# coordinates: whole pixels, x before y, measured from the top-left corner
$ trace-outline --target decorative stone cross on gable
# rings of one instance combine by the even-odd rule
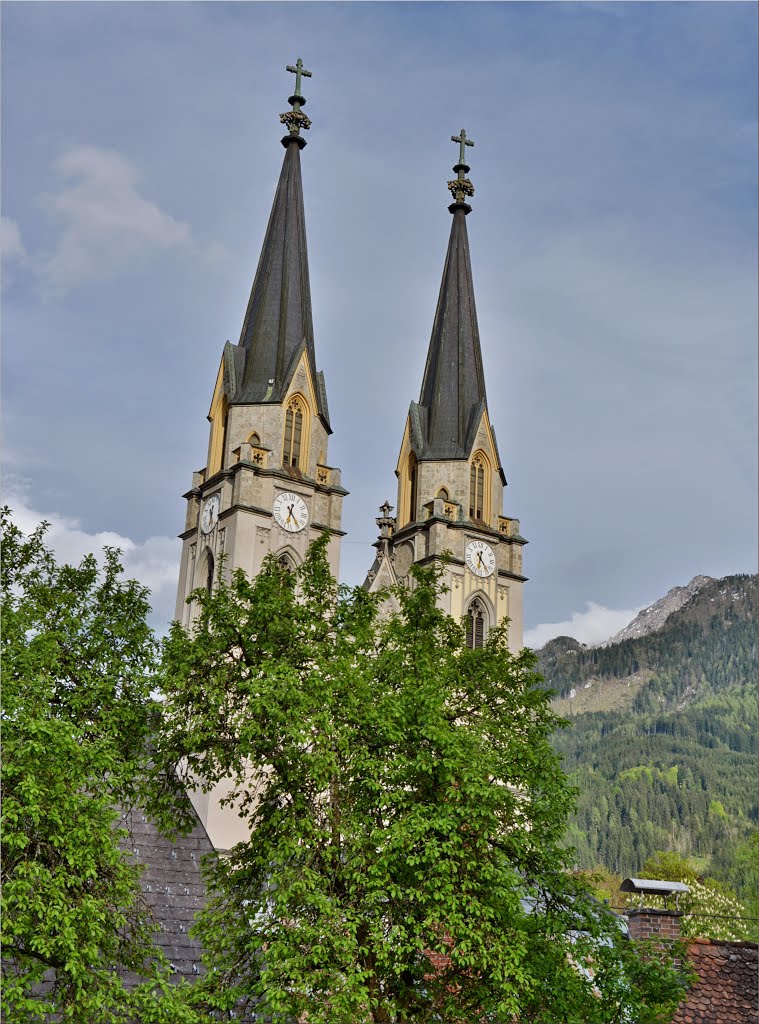
[[[387,552],[388,543],[393,531],[395,524],[394,518],[390,516],[393,506],[386,500],[384,504],[380,507],[380,516],[375,520],[380,530],[380,536],[377,545],[381,553]]]

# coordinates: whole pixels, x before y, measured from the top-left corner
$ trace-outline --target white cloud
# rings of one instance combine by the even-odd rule
[[[63,231],[53,255],[40,263],[39,271],[48,289],[55,294],[61,294],[84,282],[111,277],[124,272],[144,269],[149,260],[158,253],[173,250],[198,258],[219,260],[220,250],[216,243],[204,250],[194,242],[190,225],[176,219],[139,193],[138,186],[139,174],[133,164],[118,152],[91,145],[70,148],[55,164],[56,171],[68,184],[48,199],[50,207],[63,223]]]
[[[27,258],[27,254],[21,236],[18,224],[12,219],[2,216],[0,220],[0,253],[3,260],[24,263]]]
[[[525,631],[524,642],[527,647],[538,649],[551,639],[560,636],[571,636],[580,642],[591,646],[602,643],[631,622],[644,605],[631,609],[610,609],[589,600],[585,611],[573,613],[570,619],[560,622],[540,624]]]
[[[79,520],[55,514],[42,513],[31,507],[23,487],[16,482],[6,482],[4,502],[12,508],[14,523],[25,533],[30,533],[43,519],[51,525],[45,537],[47,546],[52,549],[59,562],[77,564],[86,554],[93,553],[102,559],[103,547],[120,548],[125,577],[137,579],[151,591],[150,603],[153,611],[150,622],[161,633],[173,618],[180,553],[179,541],[175,538],[158,536],[139,542],[111,531],[89,532],[82,529]]]

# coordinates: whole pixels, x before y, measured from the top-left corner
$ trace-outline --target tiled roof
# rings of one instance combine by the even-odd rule
[[[689,947],[689,958],[692,966],[698,974],[698,979],[674,1017],[673,1024],[759,1024],[758,991],[758,944],[745,942],[711,941],[707,939],[695,939]]]

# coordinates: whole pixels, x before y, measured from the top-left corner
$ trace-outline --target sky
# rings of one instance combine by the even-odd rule
[[[123,548],[126,570],[151,586],[158,629],[173,615],[185,492],[205,460],[210,399],[224,341],[237,342],[282,159],[280,114],[294,82],[284,68],[300,55],[313,74],[303,87],[312,126],[302,160],[317,363],[325,371],[332,424],[329,457],[351,494],[344,502],[341,579],[361,584],[372,560],[378,505],[396,497],[395,467],[409,403],[418,396],[450,226],[448,182],[458,149],[449,139],[463,127],[476,146],[468,152],[475,192],[468,226],[489,407],[508,483],[504,513],[520,519],[525,538],[525,641],[535,646],[563,632],[589,643],[605,640],[645,606],[694,576],[756,571],[757,469],[757,7],[748,3],[6,3],[2,4],[2,290],[4,494],[24,528],[46,518],[58,556],[71,560],[109,543]]]

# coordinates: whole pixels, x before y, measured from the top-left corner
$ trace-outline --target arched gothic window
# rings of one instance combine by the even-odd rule
[[[283,465],[290,465],[294,467],[301,467],[302,457],[302,447],[304,438],[305,410],[302,400],[297,396],[293,396],[288,403],[286,411],[283,452]]]
[[[486,467],[485,458],[478,452],[472,459],[470,474],[470,490],[469,513],[470,519],[484,520],[486,516],[486,507],[485,503],[486,495],[485,487]]]
[[[283,585],[287,587],[294,587],[295,579],[294,573],[295,569],[295,561],[288,553],[282,552],[277,556],[276,561],[277,567],[281,576]]]
[[[466,638],[467,646],[471,649],[478,649],[483,647],[486,638],[487,628],[487,618],[485,609],[479,599],[475,598],[470,604],[467,611],[466,624]]]
[[[437,493],[437,498],[447,501],[449,500],[449,493],[446,487],[441,487]]]
[[[212,593],[214,581],[214,560],[210,550],[207,554],[206,567],[206,579],[205,584],[208,595]]]
[[[260,435],[255,431],[248,437],[248,443],[256,447],[260,447],[261,443]]]

